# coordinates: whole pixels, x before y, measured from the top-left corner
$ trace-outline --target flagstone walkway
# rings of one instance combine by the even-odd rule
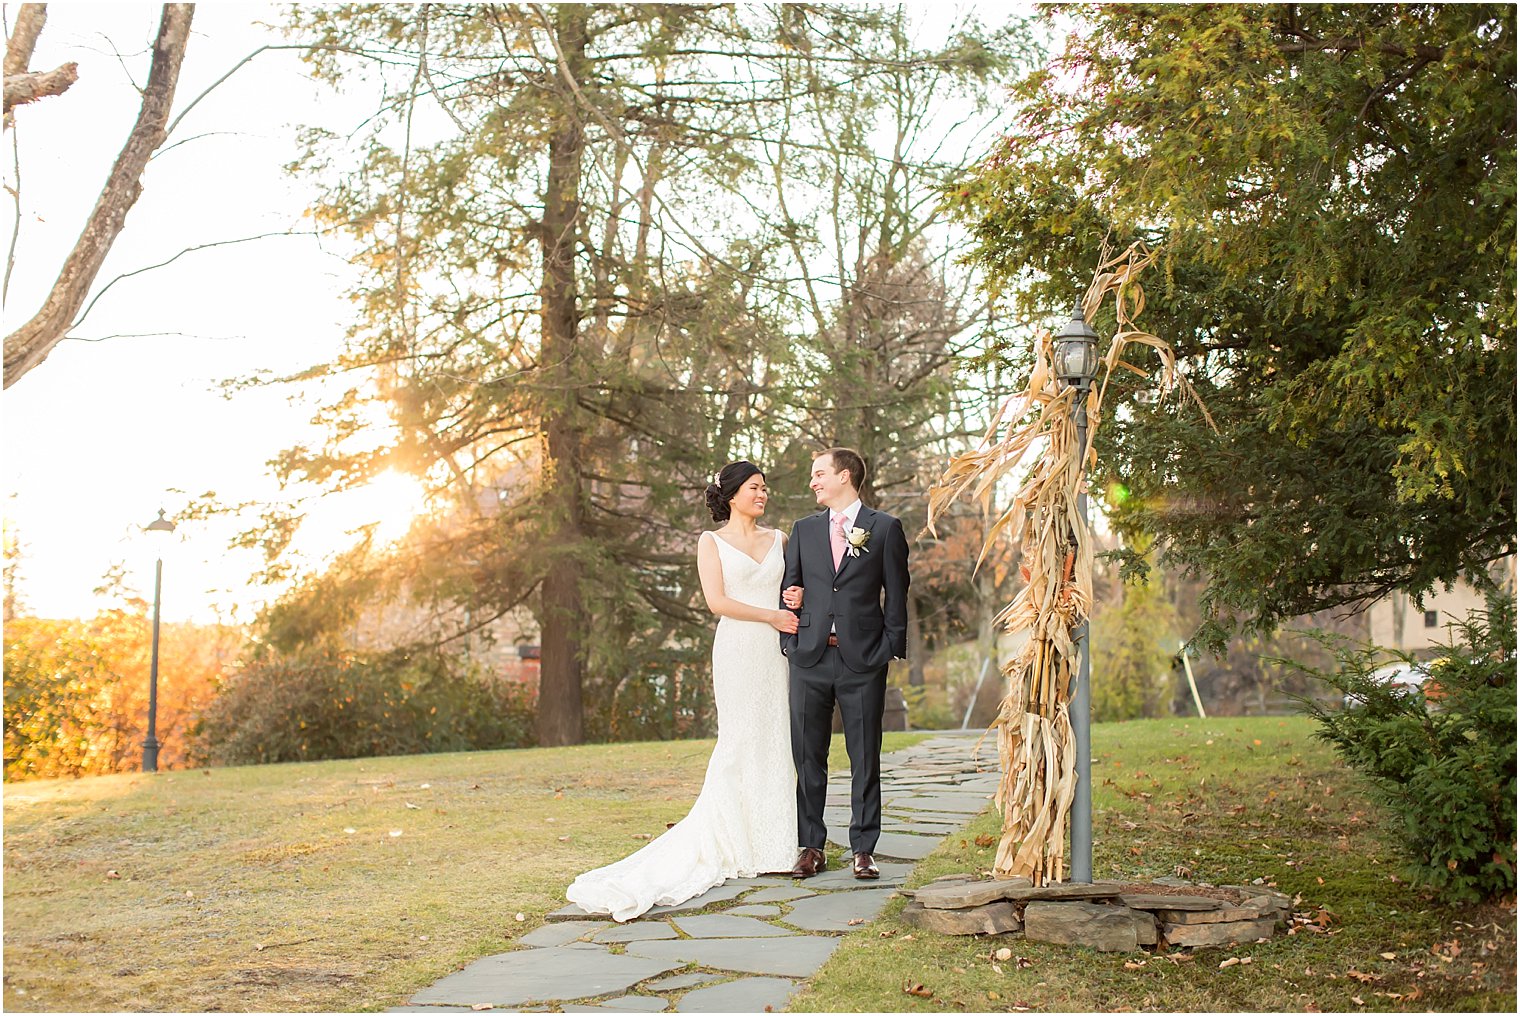
[[[825,814],[831,845],[828,871],[805,881],[775,876],[732,880],[680,906],[657,908],[625,925],[597,919],[572,904],[546,916],[546,923],[520,939],[518,950],[482,958],[416,994],[407,1005],[386,1011],[419,1014],[473,1011],[477,1008],[527,1012],[746,1012],[779,1011],[836,949],[843,935],[875,918],[918,861],[987,806],[998,781],[996,748],[990,741],[983,746],[981,769],[970,757],[979,732],[941,734],[883,757],[883,830],[876,855],[882,875],[879,881],[856,881],[845,866],[849,817],[849,772],[831,774]]]

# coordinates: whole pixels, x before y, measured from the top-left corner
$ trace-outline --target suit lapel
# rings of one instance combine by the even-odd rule
[[[830,513],[827,509],[815,516],[818,520],[813,527],[817,535],[809,538],[815,545],[815,552],[821,554],[820,561],[829,562],[824,567],[825,571],[832,574],[832,552],[830,540]]]
[[[876,513],[863,505],[857,515],[853,528],[859,528],[871,531],[875,518]],[[847,549],[842,556],[840,564],[835,573],[836,581],[848,567],[853,558]],[[832,560],[832,549],[830,545],[830,560]],[[867,550],[861,550],[862,555]],[[869,547],[869,540],[866,546]]]

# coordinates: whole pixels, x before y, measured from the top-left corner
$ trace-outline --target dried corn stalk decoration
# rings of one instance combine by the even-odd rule
[[[1022,589],[994,621],[1008,632],[1031,632],[1021,654],[1002,669],[1009,685],[991,729],[996,731],[1002,774],[996,801],[1004,819],[994,865],[995,877],[1026,876],[1037,885],[1062,880],[1069,811],[1077,788],[1070,702],[1079,661],[1072,632],[1087,619],[1092,603],[1093,552],[1087,522],[1076,505],[1086,467],[1094,462],[1091,440],[1100,423],[1103,400],[1114,371],[1125,368],[1145,378],[1151,375],[1123,359],[1128,348],[1145,345],[1160,353],[1159,395],[1182,389],[1202,408],[1202,403],[1176,370],[1175,358],[1166,342],[1133,326],[1146,301],[1137,278],[1160,254],[1138,242],[1115,257],[1106,248],[1081,306],[1090,322],[1105,299],[1113,296],[1118,326],[1101,364],[1102,384],[1087,402],[1088,447],[1080,462],[1073,411],[1077,390],[1063,384],[1055,374],[1052,335],[1043,328],[1035,336],[1035,361],[1027,388],[1000,405],[979,447],[954,459],[930,493],[929,524],[956,499],[970,491],[988,514],[996,483],[1033,453],[1038,455],[1011,505],[991,523],[977,566],[1005,530],[1023,550]]]

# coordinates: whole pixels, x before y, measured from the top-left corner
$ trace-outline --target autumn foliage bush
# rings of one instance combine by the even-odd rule
[[[533,743],[534,696],[529,686],[484,676],[463,660],[435,653],[323,651],[253,663],[226,681],[202,715],[195,731],[201,753],[209,763],[232,765],[518,747]]]
[[[1354,703],[1340,711],[1312,704],[1307,709],[1321,724],[1316,735],[1332,744],[1345,762],[1363,777],[1393,816],[1393,833],[1415,881],[1434,887],[1448,902],[1463,902],[1512,896],[1515,888],[1516,842],[1516,618],[1513,598],[1491,600],[1488,612],[1477,612],[1450,626],[1458,636],[1429,667],[1434,685],[1413,693],[1372,677],[1379,660],[1372,648],[1339,650],[1339,671],[1317,673]]]
[[[88,620],[7,616],[4,641],[4,779],[8,781],[33,778],[74,777],[139,769],[147,721],[152,626],[144,602],[133,600],[124,608],[103,611]],[[241,649],[244,637],[238,628],[217,625],[165,624],[161,629],[157,722],[160,769],[178,768],[191,762],[187,731],[200,709],[212,699],[220,679]]]

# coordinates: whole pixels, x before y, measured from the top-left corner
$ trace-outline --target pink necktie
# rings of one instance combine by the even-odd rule
[[[831,544],[833,561],[836,572],[839,568],[846,548],[846,539],[844,525],[846,518],[845,514],[836,514],[832,516],[831,537]]]

